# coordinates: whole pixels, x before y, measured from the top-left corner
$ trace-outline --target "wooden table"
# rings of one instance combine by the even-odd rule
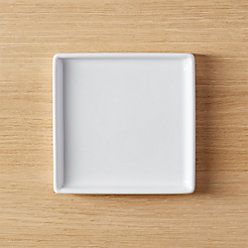
[[[176,1],[148,0],[144,1],[128,0],[74,0],[12,1],[0,1],[0,207],[0,247],[149,247],[240,247],[247,247],[248,243],[248,65],[248,1]],[[52,57],[57,52],[193,52],[196,56],[197,74],[197,192],[191,195],[165,196],[101,196],[55,195],[52,188],[52,96],[51,88]]]

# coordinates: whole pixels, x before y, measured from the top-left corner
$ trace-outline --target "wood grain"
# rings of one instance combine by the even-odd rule
[[[248,96],[248,1],[208,1],[204,0],[176,1],[149,0],[142,1],[132,0],[79,0],[7,1],[1,0],[0,5],[0,247],[175,247],[247,247],[248,241]],[[171,196],[94,196],[54,195],[52,188],[52,129],[51,58],[57,52],[193,52],[196,56],[197,74],[197,191],[194,195]]]

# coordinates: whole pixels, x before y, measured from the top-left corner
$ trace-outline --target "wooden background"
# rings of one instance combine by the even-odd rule
[[[154,247],[198,247],[247,247],[248,243],[248,53],[248,1],[212,1],[202,0],[176,1],[148,0],[144,1],[130,0],[54,0],[26,1],[0,0],[0,247]],[[55,195],[52,189],[52,95],[51,89],[52,56],[59,52],[190,52],[196,54],[197,74],[197,190],[194,195],[163,196],[99,196]]]

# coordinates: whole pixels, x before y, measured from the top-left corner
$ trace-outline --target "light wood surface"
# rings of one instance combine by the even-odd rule
[[[248,243],[248,72],[248,1],[210,1],[202,0],[176,1],[148,0],[144,1],[128,0],[62,0],[24,1],[0,0],[0,247],[153,247],[226,247],[247,247]],[[52,189],[52,120],[51,64],[53,55],[59,52],[190,52],[196,54],[197,75],[197,192],[191,195],[165,196],[99,196],[55,195]]]

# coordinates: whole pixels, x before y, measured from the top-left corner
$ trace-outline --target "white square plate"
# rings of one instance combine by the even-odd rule
[[[83,53],[81,54],[58,54],[54,56],[53,65],[54,121],[54,191],[60,193],[105,194],[166,194],[193,193],[195,186],[195,68],[193,54],[142,53]]]

